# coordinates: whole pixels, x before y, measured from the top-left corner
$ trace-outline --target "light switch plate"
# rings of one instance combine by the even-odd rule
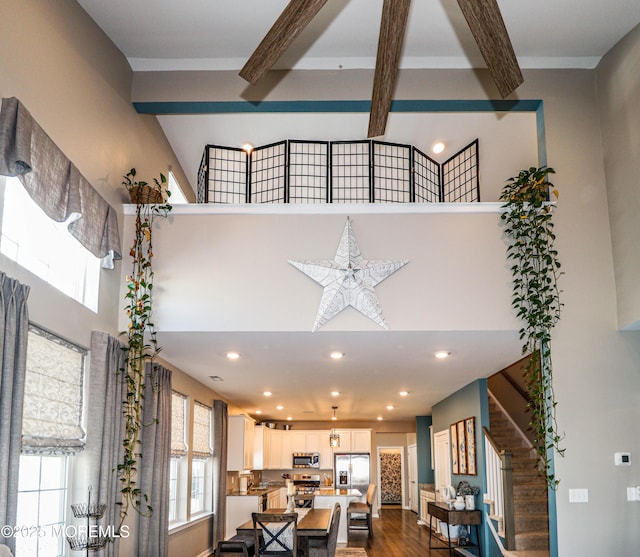
[[[588,503],[588,489],[585,488],[581,489],[569,489],[569,503]]]

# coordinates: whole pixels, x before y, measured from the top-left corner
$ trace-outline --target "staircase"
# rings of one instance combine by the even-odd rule
[[[545,479],[538,471],[536,465],[537,461],[534,450],[528,447],[527,443],[493,398],[489,396],[489,410],[491,435],[500,448],[512,452],[515,529],[516,549],[504,552],[507,557],[549,557],[549,542],[547,486]]]

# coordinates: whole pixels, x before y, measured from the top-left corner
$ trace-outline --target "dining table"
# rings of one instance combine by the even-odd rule
[[[305,555],[308,555],[308,542],[310,537],[323,537],[328,535],[332,512],[332,509],[313,508],[309,509],[301,508],[294,511],[298,514],[297,529],[298,545],[303,551]],[[253,535],[253,521],[249,520],[236,528],[238,535],[247,536]],[[282,508],[272,508],[265,512],[276,514],[282,514],[286,513],[286,509]]]

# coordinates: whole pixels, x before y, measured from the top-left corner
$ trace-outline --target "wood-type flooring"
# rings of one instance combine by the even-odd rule
[[[368,557],[448,557],[448,552],[440,550],[429,550],[429,528],[417,524],[417,514],[408,510],[383,508],[380,512],[380,518],[373,518],[374,535],[373,539],[368,537],[366,530],[350,530],[349,535],[349,541],[346,547],[365,547]]]

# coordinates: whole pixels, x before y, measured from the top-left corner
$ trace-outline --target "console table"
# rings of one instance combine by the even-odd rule
[[[475,527],[475,532],[476,544],[472,544],[468,547],[478,547],[479,557],[482,557],[482,552],[479,543],[479,526],[482,521],[481,510],[460,510],[450,509],[448,504],[437,502],[428,502],[428,512],[430,516],[429,548],[437,550],[448,550],[450,556],[453,556],[454,547],[452,547],[450,534],[449,525],[466,525]],[[448,543],[448,547],[432,547],[432,533],[433,532],[432,521],[434,518],[447,524]]]

